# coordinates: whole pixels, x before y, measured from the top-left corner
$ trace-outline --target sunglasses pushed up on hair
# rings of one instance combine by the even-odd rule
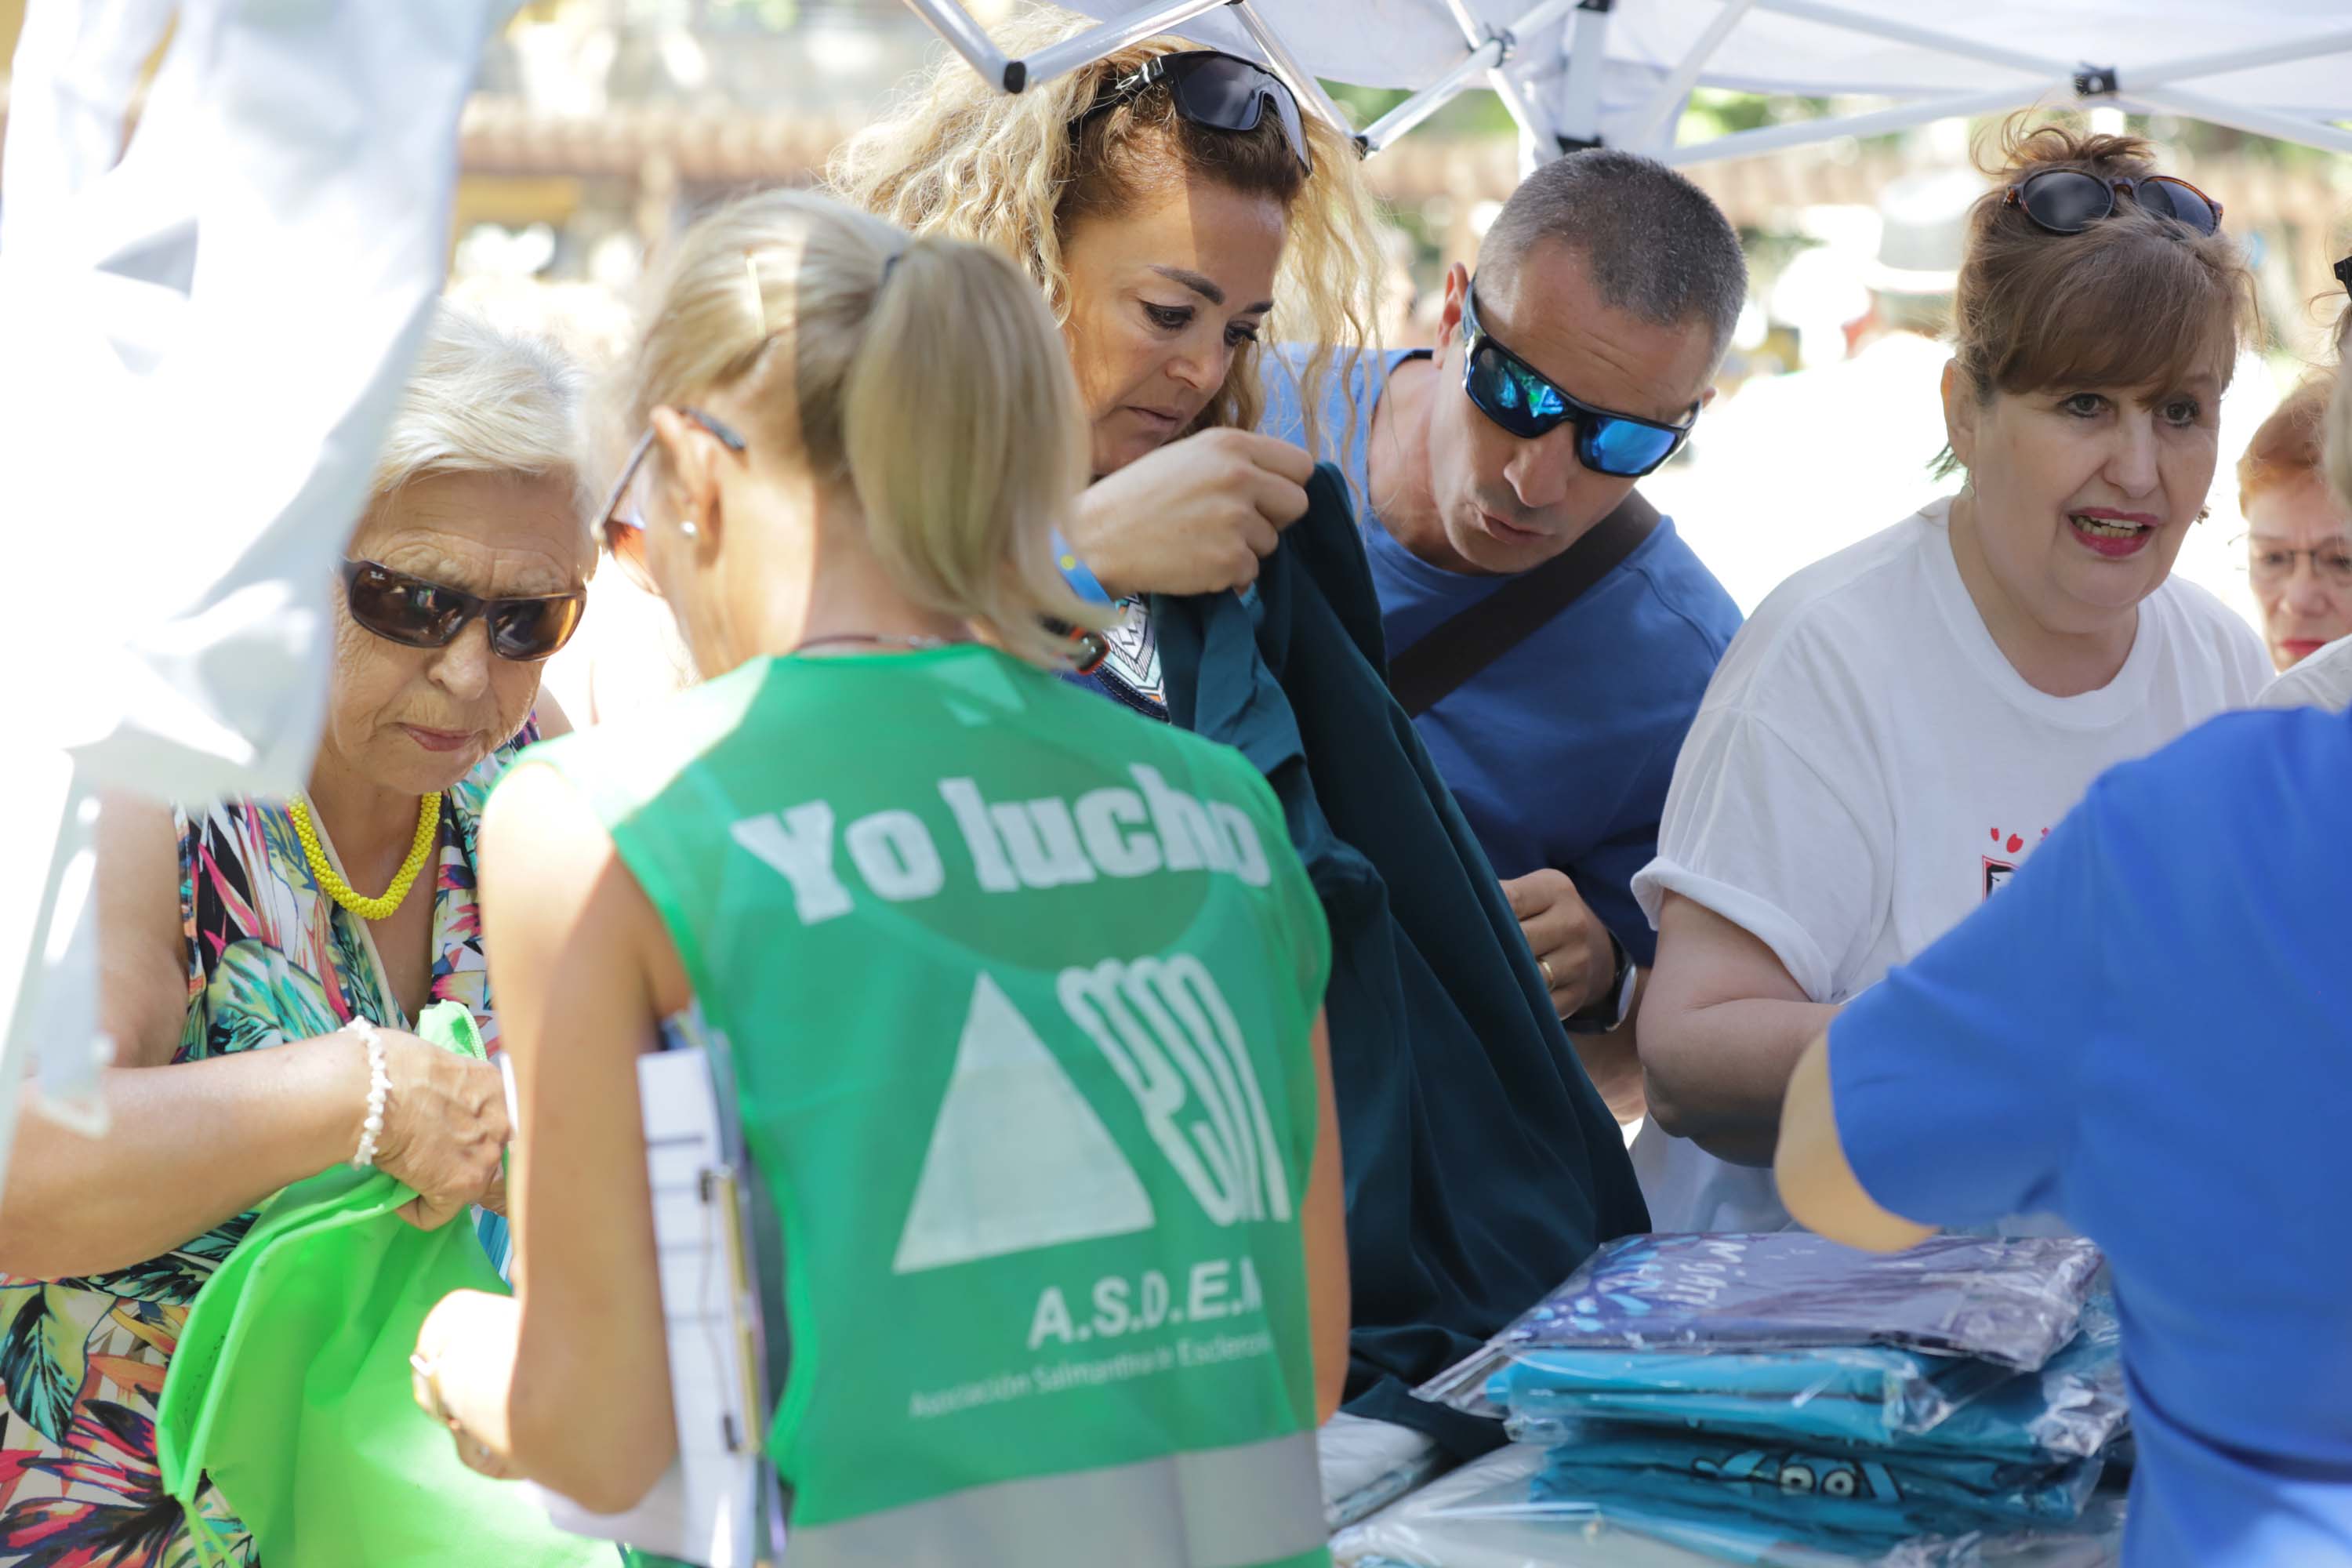
[[[2187,182],[2171,175],[2151,175],[2135,179],[2105,179],[2076,169],[2043,170],[2008,188],[2003,205],[2021,208],[2034,224],[2049,232],[2066,235],[2079,234],[2116,213],[2119,200],[2126,195],[2142,210],[2182,224],[2201,236],[2210,236],[2220,229],[2223,206]]]
[[[1249,60],[1218,50],[1203,49],[1157,54],[1137,69],[1111,83],[1080,117],[1080,121],[1132,100],[1152,85],[1167,83],[1176,114],[1191,123],[1234,133],[1254,132],[1271,107],[1286,142],[1305,173],[1312,174],[1312,161],[1300,111],[1292,91],[1278,77]]]
[[[448,646],[477,618],[486,622],[492,653],[512,662],[539,662],[553,656],[571,639],[584,612],[585,593],[534,597],[485,597],[402,573],[368,560],[346,560],[341,570],[352,621],[375,636],[409,647],[437,648]]]
[[[1461,322],[1466,344],[1463,387],[1471,403],[1493,423],[1518,439],[1534,440],[1570,422],[1576,426],[1575,455],[1585,468],[1606,476],[1640,479],[1654,471],[1678,450],[1689,435],[1696,415],[1678,425],[1600,409],[1570,395],[1487,333],[1477,317],[1475,278],[1465,292]]]

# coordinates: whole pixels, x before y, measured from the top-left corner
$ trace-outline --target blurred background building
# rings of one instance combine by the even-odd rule
[[[646,249],[704,202],[745,186],[814,182],[831,147],[877,110],[939,46],[900,0],[530,0],[489,52],[464,124],[450,293],[488,314],[548,332],[593,359],[620,340]],[[1754,289],[1717,398],[1683,458],[1645,485],[1747,607],[1790,570],[1893,521],[1939,487],[1927,471],[1942,443],[1937,344],[1957,254],[1958,216],[1982,180],[1969,172],[1971,150],[1994,126],[1952,120],[1889,137],[1842,141],[1688,169],[1738,226],[1749,250]],[[2203,124],[2101,110],[2093,115],[2158,141],[2166,167],[2219,196],[2259,269],[2266,342],[2243,367],[2228,401],[2212,516],[2185,549],[2180,570],[2252,614],[2230,542],[2238,531],[2232,468],[2246,438],[2285,386],[2320,358],[2345,297],[2329,272],[2352,230],[2352,160]],[[1465,95],[1368,165],[1395,229],[1385,330],[1391,343],[1423,342],[1445,263],[1468,257],[1517,175],[1518,139],[1502,107],[1483,90]],[[1871,107],[1865,103],[1701,91],[1688,107],[1685,139]],[[1334,86],[1334,96],[1365,124],[1403,95]],[[0,0],[0,44],[12,51],[25,0]],[[1010,10],[1014,0],[970,0],[983,23]]]

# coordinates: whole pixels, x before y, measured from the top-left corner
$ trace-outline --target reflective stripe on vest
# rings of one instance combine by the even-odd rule
[[[1108,1561],[1130,1568],[1245,1568],[1280,1563],[1323,1546],[1326,1537],[1316,1440],[1311,1431],[1256,1443],[1112,1468],[976,1487],[920,1503],[823,1526],[791,1530],[786,1552],[791,1568],[895,1568],[944,1563],[1018,1563],[1024,1568],[1098,1568]]]

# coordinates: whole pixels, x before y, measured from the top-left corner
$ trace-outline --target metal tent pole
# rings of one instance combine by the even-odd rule
[[[1759,154],[1824,141],[1842,135],[1866,135],[1909,128],[1947,118],[1990,114],[2032,104],[2039,94],[2029,87],[1991,92],[1927,99],[1858,115],[1822,119],[1739,132],[1660,152],[1656,156],[1672,166]],[[2071,96],[2071,81],[2064,89]]]
[[[1564,151],[1576,146],[1594,146],[1600,142],[1600,105],[1612,0],[1588,0],[1575,10],[1574,26],[1568,42],[1568,57],[1555,145]]]
[[[2014,69],[2039,78],[2071,78],[2075,64],[1961,37],[1937,30],[1853,10],[1821,0],[1754,0],[1758,8],[1791,16],[1853,32]]]
[[[955,0],[906,0],[908,6],[984,79],[1008,92],[1019,91],[1023,82],[1007,76],[1012,63]]]
[[[1233,8],[1277,75],[1285,81],[1301,105],[1325,121],[1344,136],[1356,140],[1356,132],[1348,115],[1330,99],[1317,78],[1297,61],[1274,30],[1257,15],[1250,0],[1231,0]]]
[[[2317,121],[2305,120],[2233,103],[2229,100],[2172,87],[2145,91],[2136,90],[2111,100],[2118,106],[2143,113],[2167,113],[2202,120],[2254,134],[2290,141],[2341,153],[2352,153],[2352,130]]]
[[[1557,134],[1547,113],[1531,95],[1499,65],[1488,71],[1488,83],[1521,130],[1525,139],[1541,151],[1557,146]],[[1486,43],[1490,30],[1469,11],[1464,0],[1444,0],[1466,42],[1474,50]]]
[[[1635,150],[1671,149],[1675,139],[1677,107],[1695,87],[1706,64],[1753,5],[1754,0],[1727,0],[1651,100],[1628,142]]]
[[[1497,69],[1518,35],[1535,33],[1553,24],[1578,7],[1580,0],[1546,0],[1516,20],[1508,29],[1474,40],[1471,53],[1430,84],[1417,91],[1368,129],[1360,139],[1368,157],[1424,121],[1467,87],[1480,72]]]
[[[1139,40],[1162,33],[1206,12],[1228,4],[1230,0],[1166,0],[1161,4],[1105,22],[1008,66],[1008,91],[1015,91],[1044,83],[1092,64]],[[1009,80],[1012,72],[1021,72],[1021,80]]]
[[[1504,40],[1499,36],[1486,42],[1429,85],[1416,92],[1365,130],[1359,138],[1367,157],[1378,153],[1428,118],[1466,88],[1475,78],[1495,66],[1503,57]]]
[[[2122,72],[2121,89],[2136,94],[2190,79],[2216,76],[2272,64],[2352,51],[2352,26],[2221,54],[2181,58],[2146,67],[2129,68]]]

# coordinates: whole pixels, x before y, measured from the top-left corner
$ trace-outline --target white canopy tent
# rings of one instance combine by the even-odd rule
[[[91,882],[96,794],[109,785],[192,803],[233,793],[286,793],[307,775],[321,697],[328,564],[362,500],[373,453],[441,274],[459,110],[488,37],[515,0],[399,0],[399,4],[284,6],[261,0],[33,0],[13,74],[0,285],[0,419],[16,499],[16,599],[0,626],[19,711],[10,752],[15,833],[0,837],[0,1086],[14,1086],[37,1048],[50,1102],[88,1095],[100,1059]],[[1007,59],[957,0],[907,1],[991,81],[1017,91],[1150,34],[1172,30],[1267,60],[1313,111],[1347,125],[1316,79],[1412,90],[1412,98],[1358,137],[1373,154],[1472,86],[1498,91],[1538,157],[1598,142],[1687,163],[2074,98],[2180,115],[2351,153],[2352,0],[1985,0],[1928,18],[1909,0],[1079,0],[1100,26],[1025,60]],[[1890,98],[1887,109],[1676,145],[1682,106],[1698,84],[1756,91]],[[171,24],[173,41],[128,151],[120,132],[141,64]],[[0,1171],[16,1098],[0,1091]]]
[[[264,0],[33,0],[11,73],[0,263],[0,453],[11,492],[11,601],[0,622],[0,665],[11,677],[5,795],[12,830],[0,837],[0,1173],[28,1058],[37,1060],[44,1109],[90,1130],[101,1124],[93,839],[101,790],[121,789],[190,805],[241,795],[288,795],[306,780],[324,708],[331,567],[365,498],[377,451],[440,283],[455,182],[457,120],[484,47],[514,0],[402,0],[389,5],[285,5]],[[143,65],[161,46],[163,60],[129,145],[122,132]]]
[[[2200,119],[2252,132],[2352,153],[2352,132],[2332,121],[2352,116],[2352,5],[2344,0],[2083,0],[2060,7],[2040,0],[1981,0],[1969,7],[1930,8],[1908,0],[1078,0],[1101,26],[1024,60],[1004,58],[956,0],[907,1],[986,78],[1013,91],[1077,68],[1140,37],[1169,31],[1266,60],[1316,112],[1346,123],[1311,78],[1412,90],[1414,97],[1361,133],[1359,144],[1373,154],[1468,87],[1494,87],[1520,124],[1536,156],[1597,142],[1643,152],[1676,163],[1750,155],[1846,135],[1878,134],[1943,119],[2073,101]],[[1764,93],[1895,99],[1885,109],[1676,144],[1682,106],[1698,85]]]

